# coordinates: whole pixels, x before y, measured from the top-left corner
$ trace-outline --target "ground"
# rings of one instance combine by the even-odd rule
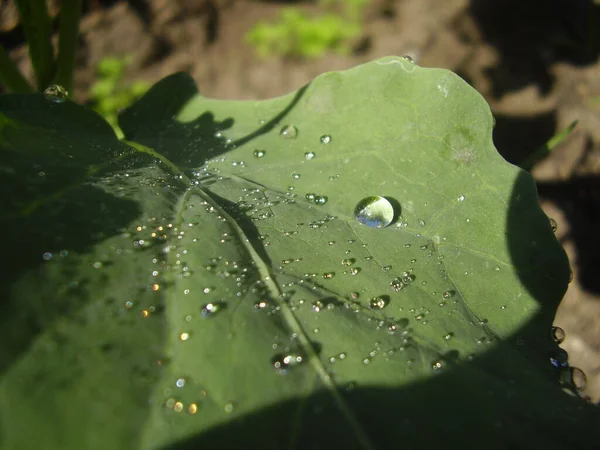
[[[244,34],[260,19],[271,19],[290,1],[208,0],[147,0],[115,1],[89,0],[81,27],[82,32],[75,83],[75,98],[84,101],[94,77],[94,66],[106,56],[134,55],[134,60],[128,73],[129,79],[143,79],[153,82],[176,71],[190,71],[204,96],[226,99],[263,99],[296,90],[322,72],[343,69],[386,55],[410,55],[421,66],[448,68],[459,74],[483,95],[490,104],[497,121],[494,133],[494,144],[506,159],[516,163],[574,120],[580,121],[577,128],[555,152],[533,170],[544,209],[558,224],[557,236],[569,255],[574,277],[556,315],[555,324],[565,330],[566,338],[562,345],[569,354],[569,362],[587,373],[587,387],[582,393],[592,401],[600,403],[600,281],[595,276],[599,264],[600,222],[600,65],[598,57],[600,46],[600,2],[588,0],[546,0],[543,7],[535,0],[371,0],[364,14],[364,38],[358,42],[356,52],[349,56],[330,55],[314,61],[279,59],[261,60],[244,41]],[[13,54],[26,72],[30,71],[11,10],[10,0],[0,6],[0,35],[11,42]],[[294,2],[301,8],[315,12],[319,7],[313,2]]]

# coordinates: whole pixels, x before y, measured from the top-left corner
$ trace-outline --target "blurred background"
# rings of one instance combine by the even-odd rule
[[[162,77],[178,71],[190,72],[204,96],[227,99],[264,99],[296,90],[322,72],[345,69],[385,55],[410,55],[420,66],[447,68],[459,74],[486,98],[497,120],[493,140],[500,153],[509,161],[517,164],[576,119],[579,125],[551,155],[533,168],[544,210],[557,224],[557,236],[569,255],[574,276],[554,322],[566,332],[562,346],[569,354],[570,364],[583,370],[588,379],[583,394],[589,401],[600,402],[600,65],[600,0],[315,0],[311,1],[205,0],[84,0],[73,92],[76,101],[90,105],[115,125],[118,111],[126,107]],[[14,0],[0,0],[0,40],[30,80],[34,78]],[[51,14],[56,15],[60,1],[49,0]]]

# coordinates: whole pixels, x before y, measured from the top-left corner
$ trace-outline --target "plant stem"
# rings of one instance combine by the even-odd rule
[[[0,83],[6,88],[8,92],[17,93],[28,93],[33,91],[33,89],[21,73],[16,65],[4,47],[0,45]]]
[[[21,21],[29,47],[29,52],[36,78],[38,89],[42,90],[50,84],[54,76],[55,66],[52,44],[51,45],[52,21],[47,11],[46,1],[38,0],[14,0],[19,11]]]
[[[547,156],[570,134],[577,124],[578,120],[575,120],[566,128],[554,136],[546,143],[537,149],[518,165],[523,169],[529,171],[533,168],[533,166],[539,162]]]
[[[78,28],[82,7],[82,0],[62,0],[61,5],[59,27],[59,46],[57,60],[57,70],[55,80],[56,83],[61,85],[70,93],[72,89],[73,76],[78,38]]]

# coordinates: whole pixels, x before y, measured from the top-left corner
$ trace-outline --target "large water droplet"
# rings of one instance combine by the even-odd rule
[[[68,91],[60,85],[54,84],[46,88],[44,92],[44,97],[48,100],[55,103],[62,103],[66,101],[68,97]]]
[[[385,197],[379,196],[370,196],[359,201],[354,210],[354,216],[359,222],[369,227],[378,228],[386,227],[392,223],[396,214],[393,206]]]
[[[280,136],[287,139],[294,139],[297,137],[298,133],[298,128],[293,125],[287,125],[283,126],[280,132]]]

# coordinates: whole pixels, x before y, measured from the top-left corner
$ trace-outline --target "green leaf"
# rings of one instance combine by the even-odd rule
[[[45,449],[330,448],[470,448],[484,441],[489,448],[583,448],[597,439],[598,412],[561,391],[547,354],[558,349],[549,337],[553,314],[568,284],[568,262],[539,206],[532,177],[501,159],[491,141],[492,117],[484,100],[456,75],[444,70],[421,68],[401,58],[385,58],[344,72],[324,74],[297,92],[271,100],[238,102],[201,98],[190,78],[179,73],[158,83],[119,119],[127,141],[119,141],[98,116],[71,103],[53,104],[36,95],[1,97],[1,172],[4,201],[0,216],[14,260],[2,277],[2,341],[10,344],[2,354],[0,447],[27,450],[42,441]],[[354,218],[355,205],[369,196],[384,196],[393,210],[389,227],[371,229]]]

